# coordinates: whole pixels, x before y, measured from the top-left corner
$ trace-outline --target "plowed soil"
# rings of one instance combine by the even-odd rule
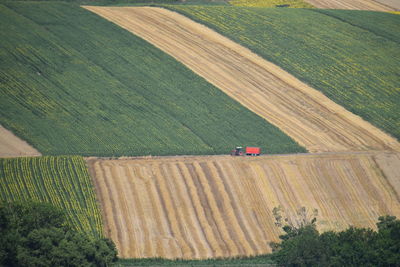
[[[115,241],[120,257],[154,257],[191,259],[195,258],[226,257],[261,254],[270,252],[269,241],[277,241],[281,230],[274,223],[273,208],[281,206],[288,218],[295,223],[297,219],[296,210],[301,207],[318,210],[318,228],[323,231],[330,229],[339,230],[351,225],[367,227],[374,227],[379,215],[389,214],[400,216],[399,196],[400,192],[400,153],[345,153],[337,154],[329,153],[313,155],[262,156],[257,158],[224,156],[143,158],[114,160],[86,159],[89,167],[102,208],[105,222],[106,235]]]
[[[362,10],[386,11],[396,11],[399,7],[399,3],[393,0],[375,0],[377,1],[371,0],[304,0],[307,2],[318,8],[331,9],[339,9]]]
[[[278,127],[310,152],[377,150],[391,150],[400,151],[400,142],[335,103],[316,90],[308,86],[275,65],[261,58],[252,52],[204,26],[193,21],[179,14],[161,8],[141,7],[85,7],[139,36],[171,55],[230,96],[254,112]]]
[[[0,125],[0,156],[1,158],[10,157],[39,156],[41,155],[39,151],[38,151],[23,140],[22,140],[16,136],[11,132]]]

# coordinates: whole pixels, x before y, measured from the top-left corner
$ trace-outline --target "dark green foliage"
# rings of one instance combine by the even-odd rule
[[[18,203],[4,202],[0,204],[0,241],[0,266],[105,266],[116,260],[116,249],[114,244],[108,239],[96,239],[79,232],[73,231],[66,222],[65,215],[60,211],[49,204],[39,203]]]
[[[249,48],[261,56],[280,66],[292,74],[321,92],[337,103],[394,136],[400,139],[400,56],[400,16],[381,12],[304,9],[239,8],[235,7],[213,7],[199,6],[195,7],[177,6],[169,6],[168,8],[178,11],[212,28]]]
[[[311,224],[297,229],[287,226],[284,228],[285,234],[281,236],[282,242],[279,244],[274,244],[275,251],[271,257],[278,263],[287,266],[396,266],[400,261],[400,221],[391,215],[385,217],[380,217],[377,224],[378,228],[377,232],[370,229],[351,227],[343,232],[333,232],[331,231],[320,234],[315,228],[315,224]]]
[[[273,255],[273,259],[277,261],[279,264],[290,265],[297,265],[301,266],[314,265],[318,265],[320,262],[323,267],[326,263],[325,248],[322,243],[319,239],[319,234],[313,225],[308,225],[296,230],[290,227],[284,227],[285,235],[281,236],[282,243],[278,245],[274,249],[280,249]]]
[[[92,13],[77,6],[64,3],[20,2],[6,2],[0,9],[0,123],[30,143],[45,155],[74,154],[103,156],[199,154],[225,154],[238,145],[260,146],[267,153],[305,152],[306,151],[278,129],[245,108],[208,83],[172,58],[141,39]]]
[[[117,267],[130,266],[205,266],[238,266],[242,267],[271,266],[276,266],[275,262],[271,258],[271,254],[265,255],[249,257],[220,259],[194,260],[171,260],[159,258],[139,259],[120,259],[113,266]]]
[[[379,257],[379,262],[385,262],[386,265],[395,266],[400,263],[400,224],[398,219],[397,221],[395,216],[386,216],[384,217],[380,217],[377,225],[378,227],[378,239],[376,243],[377,256]]]

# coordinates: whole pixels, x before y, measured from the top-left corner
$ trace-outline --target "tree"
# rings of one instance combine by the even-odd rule
[[[329,231],[321,234],[317,231],[314,219],[297,227],[289,224],[283,226],[284,234],[280,236],[281,242],[272,244],[273,252],[272,259],[278,263],[287,266],[398,266],[400,259],[400,221],[393,216],[379,217],[377,225],[378,232],[371,229],[350,227],[344,231],[338,232]]]
[[[400,262],[400,220],[397,220],[395,216],[382,216],[378,218],[379,222],[377,224],[378,230],[378,234],[377,241],[375,245],[375,249],[379,257],[379,261],[384,265],[389,266],[398,266]]]
[[[0,265],[5,266],[106,266],[117,259],[116,257],[117,253],[114,243],[107,239],[97,239],[76,231],[70,228],[66,221],[65,214],[49,204],[39,203],[0,203],[0,241]]]
[[[296,212],[297,217],[290,219],[283,215],[282,216],[283,210],[280,206],[273,209],[273,214],[275,218],[277,226],[283,226],[282,228],[285,233],[280,236],[282,243],[272,243],[270,244],[274,252],[273,257],[279,264],[301,266],[307,266],[318,265],[319,263],[323,264],[326,260],[327,256],[325,254],[324,245],[320,238],[319,232],[317,231],[315,223],[318,215],[318,210],[316,209],[310,211],[304,207],[299,208]]]

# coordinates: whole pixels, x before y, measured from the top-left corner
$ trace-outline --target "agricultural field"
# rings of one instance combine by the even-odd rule
[[[0,124],[34,146],[43,155],[93,155],[98,156],[147,155],[208,154],[225,154],[238,145],[248,145],[259,146],[270,153],[287,153],[304,152],[305,150],[278,129],[242,106],[168,55],[141,39],[96,15],[75,5],[63,3],[23,2],[4,2],[0,8]]]
[[[251,7],[280,7],[299,8],[313,8],[313,6],[305,1],[301,0],[230,0],[229,3],[234,6]]]
[[[39,156],[41,155],[38,151],[28,144],[23,140],[22,140],[6,129],[0,125],[0,158],[5,157],[19,157],[26,156],[24,157],[31,156]]]
[[[0,200],[5,201],[26,201],[45,202],[50,203],[66,212],[67,220],[73,228],[95,237],[103,237],[103,225],[101,215],[93,187],[85,162],[81,156],[60,156],[56,157],[50,156],[45,157],[32,157],[0,159]]]
[[[392,11],[400,8],[398,1],[394,0],[304,0],[308,3],[318,8],[325,9],[340,9],[361,10],[387,11]]]
[[[333,101],[385,131],[400,140],[400,72],[400,46],[398,35],[400,24],[400,16],[386,13],[363,11],[345,11],[337,10],[327,11],[315,9],[286,9],[252,8],[220,6],[211,8],[203,6],[169,6],[168,8],[178,11],[201,23],[205,24],[213,29],[248,48],[259,55],[284,69],[312,87],[320,91]]]
[[[375,228],[376,219],[383,214],[400,215],[400,171],[397,167],[400,163],[400,153],[365,153],[344,153],[328,154],[246,157],[215,156],[191,157],[164,157],[109,160],[92,158],[87,160],[89,171],[94,178],[95,188],[102,207],[106,235],[115,242],[121,257],[137,258],[152,257],[193,259],[258,255],[270,252],[269,241],[278,241],[278,236],[283,232],[275,224],[273,209],[277,207],[295,226],[298,221],[298,208],[303,207],[310,211],[317,209],[317,223],[319,230],[343,230],[350,225]]]
[[[85,7],[147,40],[167,53],[173,56],[200,75],[246,107],[275,125],[305,148],[310,152],[376,150],[391,150],[400,151],[400,143],[395,139],[341,107],[316,90],[303,83],[285,71],[261,58],[247,49],[235,43],[221,35],[177,13],[165,9],[149,7]]]

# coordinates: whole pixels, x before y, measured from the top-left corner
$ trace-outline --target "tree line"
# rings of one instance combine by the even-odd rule
[[[400,221],[394,216],[382,216],[378,218],[377,231],[367,228],[357,228],[352,226],[345,230],[339,232],[329,231],[321,233],[317,230],[315,217],[310,220],[301,220],[300,225],[294,225],[290,223],[286,223],[283,227],[284,234],[280,236],[281,243],[270,243],[273,250],[272,259],[277,263],[286,266],[400,266]],[[278,216],[277,224],[281,223],[281,217]],[[303,207],[302,211],[306,211]]]
[[[65,213],[51,205],[46,203],[14,202],[2,202],[0,206],[0,266],[27,266],[107,266],[117,260],[117,252],[114,244],[111,240],[104,238],[96,238],[74,230],[67,222]]]
[[[111,240],[104,238],[96,238],[74,230],[68,225],[64,212],[49,204],[44,203],[16,202],[0,202],[0,266],[108,266],[117,261],[117,253],[115,245]],[[329,231],[321,233],[317,230],[316,221],[317,211],[313,210],[313,215],[309,216],[305,208],[300,208],[296,222],[288,220],[280,215],[280,211],[275,208],[273,212],[278,226],[282,227],[284,234],[280,235],[281,242],[270,244],[273,250],[273,254],[244,259],[233,259],[220,262],[255,263],[259,264],[263,262],[270,264],[274,262],[279,265],[286,266],[400,266],[400,221],[394,216],[382,216],[378,218],[377,230],[352,227],[340,232]],[[165,261],[161,259],[144,261],[134,259],[126,264],[134,264],[145,265],[153,263],[171,265],[171,261]],[[177,263],[184,264],[185,260]],[[208,261],[199,261],[205,263]]]

